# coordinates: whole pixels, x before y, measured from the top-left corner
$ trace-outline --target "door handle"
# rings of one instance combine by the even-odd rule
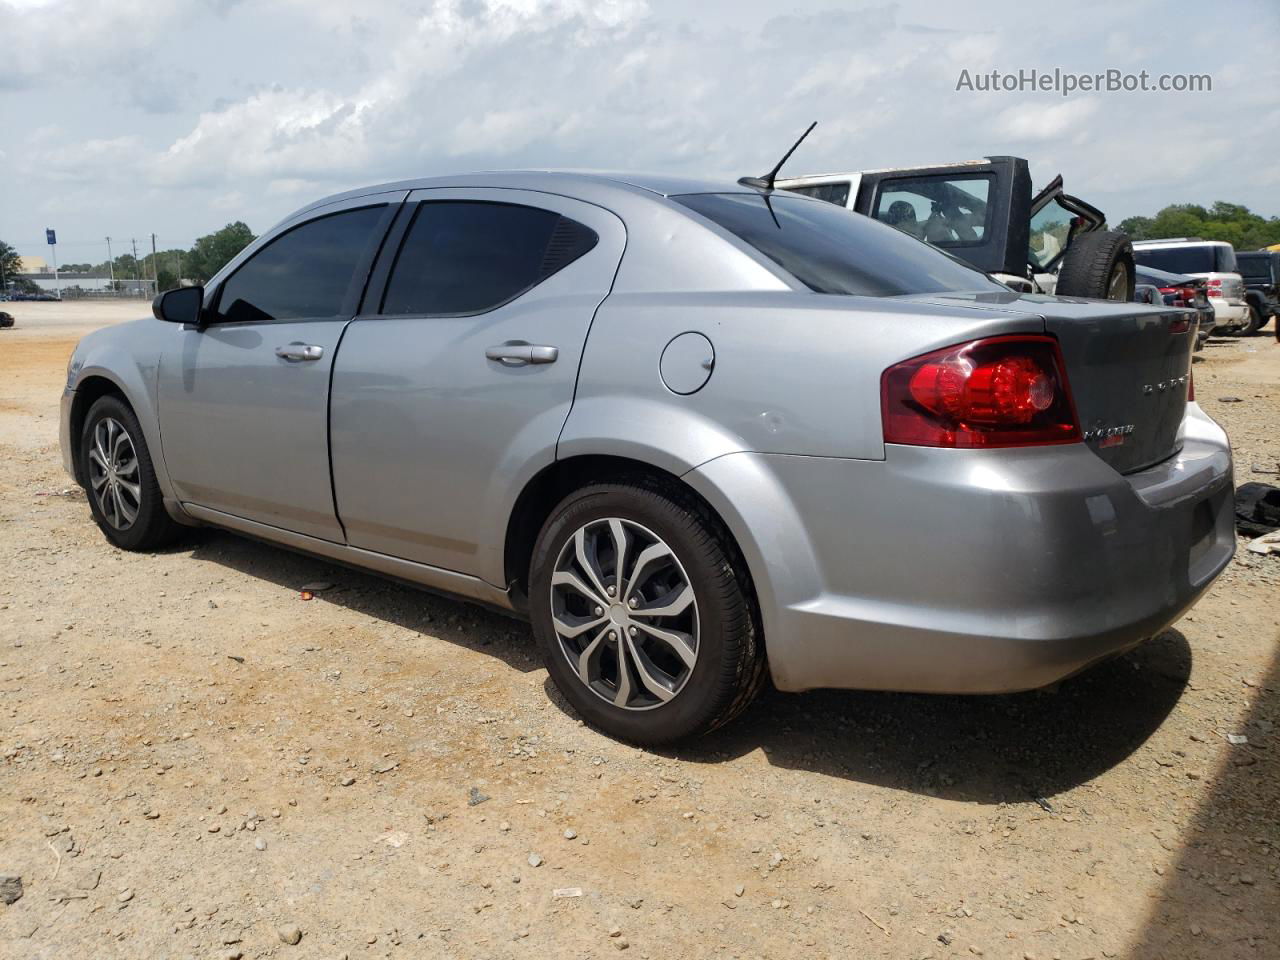
[[[486,348],[485,355],[487,359],[498,362],[506,366],[521,366],[533,364],[547,364],[556,362],[559,352],[556,346],[531,344],[525,341],[509,341],[498,346]]]
[[[290,362],[315,361],[322,358],[324,352],[322,346],[304,344],[300,342],[294,342],[284,346],[275,347],[275,355],[279,358]]]

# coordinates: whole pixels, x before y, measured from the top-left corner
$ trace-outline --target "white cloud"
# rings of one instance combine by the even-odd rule
[[[629,168],[736,176],[768,167],[813,118],[820,126],[787,167],[793,173],[927,163],[1009,152],[1029,157],[1038,177],[1062,170],[1070,188],[1128,214],[1133,205],[1236,197],[1273,214],[1278,121],[1271,92],[1280,76],[1265,29],[1243,34],[1230,54],[1149,42],[1148,12],[1102,1],[1029,44],[1017,0],[999,0],[980,18],[945,0],[855,5],[834,0],[790,0],[782,17],[770,0],[706,0],[694,6],[670,0],[274,0],[204,3],[197,0],[62,0],[46,9],[0,1],[0,36],[23,36],[0,62],[8,128],[0,171],[18,175],[27,188],[0,210],[0,234],[35,234],[51,196],[100,199],[78,206],[88,236],[118,231],[121,212],[173,237],[205,233],[233,212],[259,229],[301,203],[342,187],[451,170],[530,166]],[[1110,66],[1214,73],[1212,95],[1088,95],[1065,99],[1049,95],[955,92],[958,73],[1035,67],[1090,72]],[[1096,42],[1096,17],[1115,35],[1139,37],[1143,43],[1109,48]],[[1190,22],[1195,0],[1177,0],[1162,16],[1170,22]],[[1265,21],[1268,0],[1246,0]]]
[[[1034,100],[1009,107],[997,114],[993,122],[994,131],[999,135],[1016,141],[1027,142],[1056,140],[1069,133],[1080,131],[1084,124],[1097,114],[1100,104],[1096,98],[1086,98],[1054,102],[1042,96]]]

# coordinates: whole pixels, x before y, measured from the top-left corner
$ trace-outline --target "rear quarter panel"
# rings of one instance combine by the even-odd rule
[[[981,336],[1044,330],[1039,314],[1016,308],[1016,295],[1000,295],[987,306],[907,303],[893,299],[762,291],[744,294],[612,294],[599,309],[584,352],[575,402],[560,440],[558,455],[609,454],[644,460],[678,475],[717,456],[742,451],[883,460],[879,378],[886,366],[930,350]],[[689,330],[704,334],[714,346],[714,368],[706,384],[694,394],[678,395],[666,387],[659,371],[663,350],[674,337]]]

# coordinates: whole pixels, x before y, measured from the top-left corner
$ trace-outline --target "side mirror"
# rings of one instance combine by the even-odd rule
[[[157,319],[169,322],[199,326],[204,295],[203,285],[172,289],[156,296],[152,303],[153,314]]]

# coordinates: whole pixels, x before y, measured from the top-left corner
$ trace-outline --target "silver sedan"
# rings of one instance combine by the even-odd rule
[[[1233,554],[1231,460],[1225,434],[1191,399],[1194,314],[1170,308],[1018,295],[978,271],[892,228],[820,201],[750,185],[609,175],[507,173],[412,181],[362,189],[314,203],[265,233],[208,283],[158,296],[153,316],[86,336],[71,358],[62,405],[62,455],[107,539],[126,550],[155,549],[195,525],[213,525],[528,615],[558,689],[591,724],[636,743],[661,743],[713,729],[744,709],[768,675],[781,690],[835,687],[966,693],[1011,691],[1045,685],[1155,635],[1196,601]]]

